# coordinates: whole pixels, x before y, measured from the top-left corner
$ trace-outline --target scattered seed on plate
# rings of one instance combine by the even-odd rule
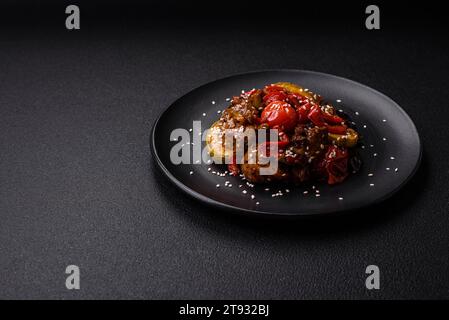
[[[373,173],[369,173],[368,176],[371,177],[373,176]]]
[[[382,139],[383,141],[387,141],[387,140],[384,136]]]
[[[256,205],[259,205],[260,203],[261,202],[256,202]]]
[[[368,125],[363,125],[363,129],[364,127],[366,130],[367,126]]]
[[[339,197],[338,200],[340,200],[340,201],[344,199],[343,197]]]
[[[288,193],[291,191],[289,189],[285,189],[285,192]]]
[[[317,188],[313,185],[312,188],[313,189]]]
[[[189,174],[192,175],[193,175],[193,171],[190,171]]]
[[[373,187],[374,185],[375,184],[371,183],[370,186]]]
[[[268,188],[263,189],[266,191],[267,191],[271,190]]]
[[[194,130],[191,128],[190,127],[189,132],[192,132]]]
[[[255,195],[251,195],[251,199],[255,199]]]
[[[337,103],[341,103],[341,100],[339,99],[336,100]]]
[[[388,167],[385,169],[388,171],[390,171],[390,168]]]
[[[373,157],[376,157],[377,155],[377,153],[375,153],[374,152]]]
[[[228,187],[232,187],[232,184],[228,184]]]
[[[314,195],[317,197],[320,197],[320,194],[318,193]]]
[[[398,168],[394,168],[396,169],[393,171],[398,172]]]
[[[218,184],[217,183],[216,188],[219,188],[220,186],[220,184]]]
[[[358,113],[356,110],[355,115],[359,115],[359,111]]]
[[[206,115],[206,113],[201,114],[203,115],[204,118]]]
[[[240,183],[239,188],[240,188],[244,185],[242,185]]]
[[[220,114],[221,112],[221,110],[219,110],[218,109],[217,114]]]
[[[387,122],[387,120],[385,119],[383,119],[382,122]]]
[[[210,172],[211,170],[210,166],[207,170]]]
[[[372,144],[370,144],[370,147],[373,148],[375,146]]]
[[[211,102],[214,106],[216,102],[215,101],[211,101]]]
[[[228,101],[232,100],[229,98],[224,99],[227,101]]]
[[[247,191],[245,190],[242,191],[243,194],[247,194]]]
[[[308,194],[308,191],[307,190],[302,193],[304,194]]]
[[[395,157],[391,156],[393,157],[390,157],[391,160],[395,160]]]

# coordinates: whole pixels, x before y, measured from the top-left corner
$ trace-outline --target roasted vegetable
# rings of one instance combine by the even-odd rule
[[[342,134],[328,133],[328,137],[330,140],[335,142],[335,144],[342,147],[351,148],[356,146],[358,141],[358,133],[354,130],[350,128],[346,129],[346,134]]]

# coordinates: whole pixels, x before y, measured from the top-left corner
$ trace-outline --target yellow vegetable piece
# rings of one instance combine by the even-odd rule
[[[335,141],[335,143],[339,146],[350,148],[355,147],[358,141],[358,133],[354,130],[350,128],[348,128],[346,133],[345,135],[341,135],[330,133],[328,133],[328,137],[331,141]]]

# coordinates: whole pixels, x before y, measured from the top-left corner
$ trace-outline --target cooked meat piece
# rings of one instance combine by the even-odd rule
[[[262,99],[262,90],[256,90],[249,96],[240,96],[232,98],[231,104],[228,108],[224,110],[222,115],[218,122],[217,121],[218,125],[225,129],[230,128],[235,128],[240,126],[255,125],[258,117],[259,110],[258,109],[261,103]]]

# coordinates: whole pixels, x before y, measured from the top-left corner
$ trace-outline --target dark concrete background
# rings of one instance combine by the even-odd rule
[[[0,298],[145,298],[154,299],[177,298],[281,298],[285,299],[308,298],[449,298],[449,175],[447,142],[449,138],[447,107],[449,99],[447,26],[439,19],[398,19],[389,11],[380,31],[366,31],[360,5],[348,7],[343,20],[320,7],[325,19],[304,18],[272,19],[277,6],[257,11],[264,19],[245,19],[245,13],[211,15],[223,9],[211,10],[199,15],[190,7],[186,16],[173,4],[176,15],[165,17],[149,4],[141,10],[123,6],[110,11],[109,19],[94,20],[101,10],[87,12],[82,6],[81,31],[71,32],[64,29],[64,14],[60,18],[60,6],[51,6],[43,22],[22,6],[3,7],[0,34]],[[210,209],[182,194],[164,178],[154,166],[149,147],[150,128],[158,116],[175,98],[202,84],[235,73],[268,68],[289,68],[315,70],[349,78],[373,87],[394,99],[408,112],[419,130],[424,148],[423,163],[415,178],[397,195],[383,204],[339,218],[308,221],[273,221],[248,219]],[[365,266],[376,263],[381,269],[381,291],[369,292],[364,288]],[[68,291],[65,287],[65,266],[76,263],[81,269],[81,291]],[[146,9],[155,18],[144,20]]]

